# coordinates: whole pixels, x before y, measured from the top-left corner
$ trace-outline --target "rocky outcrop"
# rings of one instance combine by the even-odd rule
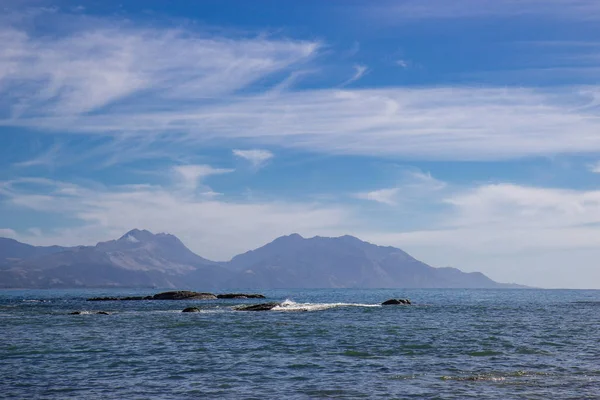
[[[187,313],[200,312],[200,309],[196,307],[188,307],[184,309],[183,308],[182,312]]]
[[[265,297],[264,295],[260,294],[256,294],[236,293],[229,293],[225,294],[218,294],[215,296],[219,299],[264,299]]]
[[[273,303],[264,303],[245,306],[241,306],[234,309],[240,311],[267,311],[272,309],[275,307],[280,305],[280,303],[276,303],[272,302]]]
[[[187,291],[170,291],[168,292],[164,292],[151,296],[140,296],[118,297],[96,297],[87,299],[87,301],[128,301],[151,300],[212,300],[217,299],[217,296],[211,293]]]
[[[206,293],[189,291],[171,291],[169,292],[164,292],[154,295],[152,299],[155,300],[211,300],[217,298],[214,294],[210,293]]]
[[[391,299],[382,303],[382,305],[410,305],[411,303],[409,299]]]

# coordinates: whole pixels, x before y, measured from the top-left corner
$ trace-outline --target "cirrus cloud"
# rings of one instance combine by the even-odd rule
[[[250,163],[254,168],[259,168],[263,166],[267,162],[275,156],[271,151],[262,149],[255,149],[245,150],[235,149],[231,151],[235,156],[244,159]]]

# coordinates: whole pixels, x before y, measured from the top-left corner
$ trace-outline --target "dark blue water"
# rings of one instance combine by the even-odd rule
[[[300,399],[320,398],[517,399],[565,399],[600,398],[600,291],[519,290],[282,290],[262,292],[272,300],[289,300],[279,311],[257,312],[235,312],[231,307],[256,300],[85,302],[91,296],[153,294],[157,291],[0,291],[0,398],[83,399],[295,398]],[[409,297],[418,305],[380,307],[376,304],[393,297]],[[76,310],[109,311],[111,315],[67,315]],[[202,313],[180,313],[185,306],[200,306]]]

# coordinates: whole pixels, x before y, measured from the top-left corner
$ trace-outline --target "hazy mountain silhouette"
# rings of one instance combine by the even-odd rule
[[[453,268],[435,268],[415,259],[405,252],[397,248],[377,246],[351,236],[344,236],[335,238],[323,237],[304,238],[297,234],[281,237],[258,249],[234,257],[225,267],[239,273],[236,284],[263,288],[286,287],[292,288],[319,287],[327,288],[338,287],[393,288],[397,287],[412,288],[446,288],[467,287],[490,288],[505,286],[493,281],[480,273],[465,273]]]
[[[350,236],[332,238],[322,237],[304,238],[297,234],[281,237],[264,246],[237,256],[228,262],[214,262],[201,257],[192,252],[175,236],[163,233],[155,234],[145,230],[134,229],[118,239],[99,243],[95,246],[61,247],[57,246],[43,247],[32,246],[9,239],[0,238],[0,287],[42,288],[53,287],[170,287],[205,289],[234,288],[393,288],[496,288],[517,286],[497,283],[480,273],[466,273],[454,268],[435,268],[417,260],[398,248],[377,246]]]
[[[46,255],[66,250],[69,248],[58,246],[33,246],[19,242],[13,239],[0,237],[0,266],[4,265],[27,258],[29,258]]]

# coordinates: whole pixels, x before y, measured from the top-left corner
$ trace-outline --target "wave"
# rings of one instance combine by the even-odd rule
[[[371,304],[349,303],[297,303],[289,299],[287,299],[279,305],[273,308],[272,311],[319,311],[333,308],[344,307],[380,307],[380,304]]]

